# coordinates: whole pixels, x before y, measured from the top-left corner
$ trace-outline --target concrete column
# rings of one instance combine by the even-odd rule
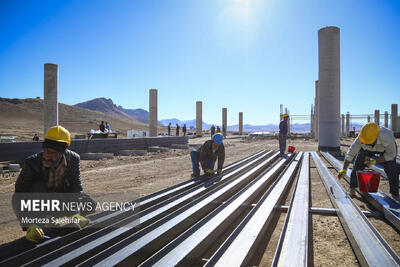
[[[318,144],[319,150],[340,150],[340,28],[331,26],[323,28],[318,31],[319,63],[319,72],[318,85],[319,93],[318,101],[319,109],[318,113],[319,119],[319,131]]]
[[[349,137],[350,125],[350,114],[351,113],[347,112],[346,117],[346,137]]]
[[[239,135],[243,135],[243,112],[239,112]]]
[[[374,122],[378,125],[380,125],[380,119],[379,121],[380,117],[380,113],[379,110],[375,110],[374,113]]]
[[[316,80],[315,83],[315,140],[318,141],[319,129],[319,99],[318,101],[319,95],[318,84],[318,80]]]
[[[394,133],[398,132],[398,105],[396,104],[392,104],[391,107],[391,128]]]
[[[157,100],[157,89],[150,89],[149,92],[149,135],[150,137],[157,136],[158,132],[157,134],[158,119],[157,117],[158,112],[157,111],[158,107]]]
[[[59,124],[58,121],[58,64],[46,63],[44,66],[44,105],[43,109],[44,117],[44,133],[45,135],[48,129]]]
[[[345,116],[343,113],[341,116],[342,120],[341,125],[341,130],[342,136],[345,136]]]
[[[388,113],[389,112],[385,111],[384,122],[384,127],[387,128],[388,128],[388,119],[389,121],[388,117],[389,119]]]
[[[310,137],[312,137],[314,133],[314,112],[313,108],[314,110],[313,104],[311,104],[311,108],[310,121]]]
[[[367,122],[370,122],[371,118],[370,119],[370,115],[368,115]]]
[[[197,101],[196,104],[196,135],[198,136],[202,136],[202,101]]]
[[[226,136],[227,128],[227,108],[222,108],[222,129],[221,129],[223,132],[224,136]],[[225,127],[225,131],[224,133],[224,129]]]

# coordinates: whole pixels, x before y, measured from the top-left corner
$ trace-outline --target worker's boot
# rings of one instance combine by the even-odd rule
[[[197,173],[192,173],[191,176],[191,178],[194,178],[199,176],[201,174]]]

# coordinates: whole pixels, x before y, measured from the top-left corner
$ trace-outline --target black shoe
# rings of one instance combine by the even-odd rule
[[[201,174],[192,173],[191,176],[191,178],[194,178],[199,176]]]

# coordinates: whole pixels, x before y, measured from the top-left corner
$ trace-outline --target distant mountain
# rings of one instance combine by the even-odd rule
[[[149,123],[149,112],[143,109],[125,109],[120,105],[119,104],[118,109],[127,114],[131,116],[135,117],[141,122],[145,123]]]
[[[139,121],[141,121],[136,117],[134,117],[122,111],[115,105],[111,99],[101,98],[98,98],[84,102],[76,104],[75,106],[88,109],[90,110],[97,111],[116,116],[138,122]]]

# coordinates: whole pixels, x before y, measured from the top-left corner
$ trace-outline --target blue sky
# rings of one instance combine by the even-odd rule
[[[62,1],[58,0],[38,1],[0,0],[0,97],[14,98],[43,97],[43,64],[49,62],[59,64],[59,102],[71,105],[99,97],[111,98],[116,104],[128,108],[148,108],[149,88],[158,88],[159,119],[176,118],[187,120],[195,118],[195,101],[203,101],[203,120],[208,123],[221,124],[223,106],[228,109],[228,125],[237,124],[239,111],[244,112],[244,123],[255,124],[278,123],[280,103],[289,108],[291,114],[309,114],[315,91],[314,83],[318,76],[318,29],[327,26],[338,26],[341,30],[341,113],[372,114],[374,110],[389,111],[392,103],[400,104],[400,1],[344,0],[199,0]]]

